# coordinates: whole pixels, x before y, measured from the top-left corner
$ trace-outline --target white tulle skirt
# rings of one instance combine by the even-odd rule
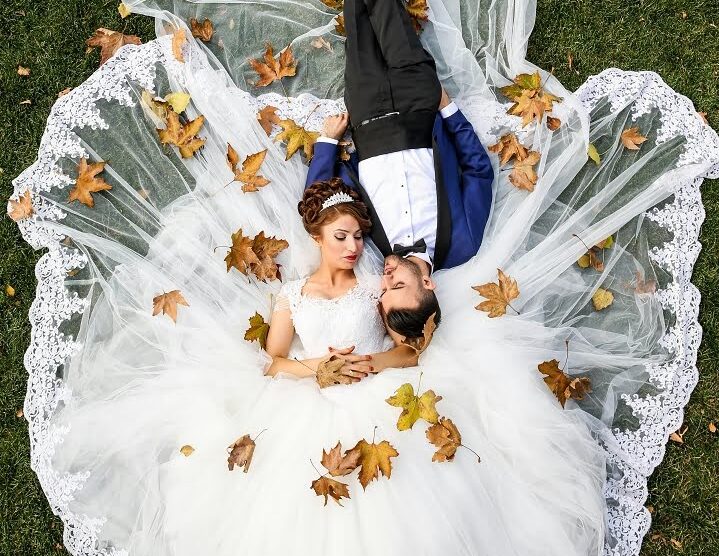
[[[689,282],[703,213],[698,187],[703,177],[717,174],[719,138],[696,114],[692,105],[653,74],[610,70],[591,78],[574,95],[540,69],[546,88],[563,99],[553,112],[563,123],[555,132],[542,123],[523,128],[499,90],[518,74],[538,70],[525,60],[524,48],[533,23],[534,3],[497,2],[468,11],[465,1],[430,1],[431,18],[420,37],[438,62],[440,78],[487,147],[511,131],[541,156],[533,192],[516,189],[496,160],[493,209],[479,253],[463,266],[435,273],[444,320],[417,368],[389,370],[355,384],[319,389],[312,380],[263,376],[268,356],[243,337],[256,311],[267,319],[281,281],[262,282],[227,268],[224,258],[234,232],[282,237],[290,246],[278,256],[283,281],[306,276],[317,266],[318,254],[295,212],[308,169],[300,153],[286,160],[286,148],[258,125],[257,111],[267,105],[311,130],[320,130],[324,116],[343,111],[341,38],[334,30],[334,13],[319,1],[198,3],[130,0],[131,9],[157,17],[160,36],[193,17],[213,17],[216,37],[208,44],[192,39],[183,46],[184,62],[176,60],[169,35],[143,45],[124,47],[89,79],[54,104],[36,162],[16,179],[10,210],[23,195],[31,195],[33,213],[17,222],[32,247],[48,249],[37,265],[38,291],[30,313],[34,333],[24,361],[30,375],[25,410],[29,423],[33,464],[52,508],[65,522],[65,546],[75,555],[317,554],[636,555],[648,526],[646,479],[661,459],[667,436],[677,425],[696,378],[698,292]],[[362,439],[388,440],[398,452],[390,473],[362,489],[355,477],[346,477],[351,498],[326,504],[309,486],[320,476],[322,451],[341,443],[346,450]],[[436,409],[459,427],[463,443],[452,462],[435,463],[422,421],[408,431],[396,430],[399,409],[385,402],[402,383],[420,384],[442,396]],[[182,117],[205,116],[202,150],[188,159],[158,140],[159,121],[143,99],[143,89],[160,96],[183,90],[192,98]],[[281,89],[261,92],[249,86],[246,56],[261,56],[260,34],[270,27],[277,42],[293,40],[302,70]],[[520,294],[506,315],[495,319],[474,308],[483,298],[471,287],[496,280],[498,267],[518,281]],[[536,366],[556,358],[571,376],[588,376],[593,391],[561,408]],[[94,194],[94,208],[67,201],[80,157],[106,161],[103,176],[113,189]],[[228,143],[243,157],[267,148],[261,172],[271,183],[257,192],[243,193],[226,162]],[[249,472],[228,469],[228,446],[247,433],[257,442]],[[153,315],[153,298],[177,288],[186,300],[174,322],[166,315]],[[576,260],[611,234],[614,246],[603,250],[603,269],[581,268]],[[621,132],[636,125],[648,139],[637,152],[622,147]],[[360,260],[358,274],[377,273],[382,260],[371,245]],[[598,311],[591,299],[600,287],[613,293],[613,305]],[[308,44],[320,35],[333,45],[335,54]],[[602,156],[598,165],[586,157],[591,142]]]

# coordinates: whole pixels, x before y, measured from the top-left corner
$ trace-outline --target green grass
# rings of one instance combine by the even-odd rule
[[[539,0],[536,27],[530,42],[528,58],[542,68],[551,69],[568,88],[573,90],[589,76],[611,66],[624,69],[657,71],[669,85],[692,99],[699,110],[707,113],[711,125],[719,126],[719,3],[715,0]],[[59,0],[6,0],[0,4],[0,150],[0,198],[6,199],[12,191],[11,179],[34,161],[49,110],[59,91],[82,83],[98,66],[98,52],[87,53],[84,41],[98,27],[117,29],[149,39],[154,36],[152,21],[134,15],[123,22],[116,13],[117,1]],[[702,230],[703,251],[697,263],[693,280],[703,294],[700,318],[705,333],[699,357],[700,380],[687,409],[685,445],[669,444],[664,462],[651,478],[649,503],[654,507],[654,522],[641,554],[650,556],[680,553],[693,556],[719,554],[719,437],[707,431],[709,421],[719,422],[719,308],[713,292],[719,290],[719,193],[716,182],[705,182],[702,190],[707,217]],[[34,264],[39,256],[22,240],[15,224],[7,218],[0,219],[0,316],[0,556],[42,556],[62,553],[62,524],[50,511],[30,465],[26,421],[15,414],[22,406],[27,383],[22,357],[31,337],[27,313],[35,291]],[[31,75],[23,79],[16,74],[18,64],[31,68]],[[3,292],[8,283],[17,290],[12,299]],[[573,55],[573,69],[568,69],[568,52]],[[680,541],[683,548],[674,547],[669,539]],[[33,101],[29,106],[19,104],[26,99]]]

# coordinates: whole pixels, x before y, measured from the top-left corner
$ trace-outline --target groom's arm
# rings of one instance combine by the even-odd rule
[[[453,101],[440,111],[443,117],[445,126],[454,143],[459,165],[462,170],[462,184],[464,190],[470,189],[478,194],[487,196],[487,200],[491,203],[491,188],[494,178],[494,171],[489,156],[480,141],[472,125],[458,108]]]
[[[305,185],[306,188],[316,181],[329,179],[336,176],[336,165],[338,146],[338,140],[329,137],[321,136],[316,141],[313,148],[313,157],[310,163]]]

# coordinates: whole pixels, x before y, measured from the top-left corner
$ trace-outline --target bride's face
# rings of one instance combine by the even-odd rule
[[[363,234],[357,221],[353,216],[346,214],[341,214],[337,219],[322,226],[319,236],[315,238],[320,246],[322,260],[332,268],[347,269],[352,269],[361,255],[364,247]]]

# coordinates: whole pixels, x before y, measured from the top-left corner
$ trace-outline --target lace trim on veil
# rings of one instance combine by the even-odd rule
[[[609,527],[614,546],[605,546],[605,555],[638,555],[642,539],[649,527],[650,515],[643,505],[647,496],[647,477],[662,460],[668,435],[681,424],[684,406],[697,381],[696,358],[702,332],[697,320],[700,294],[689,278],[700,247],[697,234],[705,215],[699,189],[701,178],[679,187],[673,201],[660,210],[648,211],[647,216],[674,233],[674,239],[651,252],[655,261],[670,271],[676,280],[658,294],[664,307],[676,314],[676,323],[661,341],[678,355],[672,363],[648,368],[654,383],[666,389],[656,396],[625,399],[641,422],[637,432],[614,430],[623,455],[608,454],[623,471],[622,478],[608,478],[605,494],[613,502],[609,509]],[[28,315],[33,332],[23,361],[29,376],[24,412],[29,424],[31,464],[54,512],[64,521],[64,543],[69,552],[79,556],[127,556],[126,550],[101,545],[97,538],[105,518],[70,513],[67,506],[88,477],[85,473],[58,475],[51,466],[52,455],[68,430],[52,425],[52,416],[59,404],[70,399],[71,393],[57,377],[57,369],[83,346],[60,331],[62,323],[85,310],[90,302],[66,290],[63,282],[69,271],[86,265],[86,255],[61,243],[63,237],[52,230],[50,223],[64,218],[63,210],[33,195],[34,216],[18,222],[23,238],[35,249],[48,248],[36,265],[37,290]],[[13,181],[15,199],[27,190],[42,191],[69,186],[74,180],[62,174],[56,162],[62,157],[77,158],[86,154],[72,128],[107,128],[94,104],[100,99],[114,100],[123,105],[133,105],[126,79],[134,80],[150,91],[154,90],[155,64],[160,61],[180,78],[183,71],[195,71],[198,58],[191,56],[185,69],[172,58],[169,36],[138,46],[125,46],[80,86],[58,100],[52,108],[36,162]],[[674,92],[653,72],[635,73],[612,69],[590,78],[576,93],[588,108],[607,93],[622,101],[622,93],[633,94],[640,89],[647,93],[646,101],[661,109],[667,134],[676,125],[691,139],[687,162],[706,155],[719,144],[715,132],[701,123],[690,100]],[[343,109],[343,103],[300,94],[294,107],[278,95],[270,94],[267,103],[258,98],[252,102],[277,105],[285,117],[295,117],[294,109],[306,114],[309,104],[321,104],[306,125],[319,129],[325,115]],[[708,177],[719,177],[719,166],[714,167]],[[697,119],[696,127],[687,123]]]

